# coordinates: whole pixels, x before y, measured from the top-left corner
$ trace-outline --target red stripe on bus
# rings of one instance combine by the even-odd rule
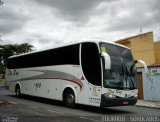
[[[60,78],[37,78],[32,80],[45,79],[56,79],[68,81],[76,84],[80,87],[80,92],[82,89],[82,85],[77,82],[73,80]]]

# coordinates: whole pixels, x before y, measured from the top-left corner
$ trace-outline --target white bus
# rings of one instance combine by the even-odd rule
[[[85,42],[80,42],[64,45],[59,46],[55,48],[46,50],[13,56],[8,59],[5,77],[10,91],[15,92],[17,96],[23,94],[63,101],[69,107],[73,107],[77,104],[81,104],[95,106],[103,107],[112,106],[135,105],[137,101],[137,74],[134,60],[130,49],[124,46],[114,43],[109,42],[93,41],[89,41]]]

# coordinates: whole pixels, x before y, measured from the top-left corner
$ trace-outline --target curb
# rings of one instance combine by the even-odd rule
[[[4,85],[0,85],[0,88],[5,88],[5,86]]]
[[[160,102],[153,102],[140,100],[139,102],[138,100],[136,106],[141,107],[146,107],[151,108],[160,109]]]
[[[158,107],[155,105],[150,105],[152,106],[148,105],[142,105],[136,104],[137,107],[141,107],[154,108],[159,109],[160,107]]]

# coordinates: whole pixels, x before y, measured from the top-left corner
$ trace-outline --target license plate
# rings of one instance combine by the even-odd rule
[[[128,101],[123,101],[123,104],[126,105],[128,104]]]

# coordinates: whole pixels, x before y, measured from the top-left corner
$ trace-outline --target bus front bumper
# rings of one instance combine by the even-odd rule
[[[101,105],[99,106],[104,107],[120,106],[133,105],[135,105],[137,101],[137,98],[132,97],[134,98],[106,98],[105,95],[102,95],[101,98]]]

